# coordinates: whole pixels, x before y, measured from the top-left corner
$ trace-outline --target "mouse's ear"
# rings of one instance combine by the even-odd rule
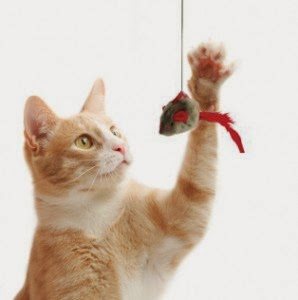
[[[42,99],[37,96],[32,96],[27,99],[24,111],[24,122],[25,144],[32,150],[38,150],[42,140],[43,141],[49,139],[50,134],[52,130],[55,126],[58,119],[54,112],[52,111]]]
[[[172,120],[175,122],[180,122],[187,123],[189,116],[188,112],[183,110],[178,110],[180,111],[175,112],[172,117]]]
[[[103,80],[99,78],[95,82],[92,88],[90,93],[85,102],[81,111],[84,112],[88,112],[94,114],[99,114],[105,112],[105,88]]]

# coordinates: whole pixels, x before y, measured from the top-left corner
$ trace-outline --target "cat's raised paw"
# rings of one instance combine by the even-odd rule
[[[233,69],[233,65],[227,66],[224,64],[225,54],[225,50],[223,45],[217,45],[213,43],[203,43],[194,50],[188,54],[188,60],[192,69],[193,75],[195,77],[198,79],[205,79],[214,83],[221,83],[232,73]]]

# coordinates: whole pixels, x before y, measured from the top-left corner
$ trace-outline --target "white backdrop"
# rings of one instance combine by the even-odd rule
[[[169,188],[173,183],[180,164],[186,139],[186,135],[169,138],[159,136],[157,132],[161,107],[177,93],[179,86],[179,0],[43,1],[2,1],[0,5],[0,164],[0,300],[11,299],[23,283],[35,222],[32,194],[31,180],[23,158],[22,116],[25,99],[33,93],[40,95],[63,117],[78,112],[96,76],[103,76],[106,82],[109,112],[120,124],[130,141],[135,159],[131,174],[149,184]],[[298,161],[297,156],[298,136],[297,89],[298,71],[298,5],[296,0],[270,1],[209,0],[205,1],[185,0],[185,48],[189,50],[198,43],[209,39],[225,42],[230,59],[238,61],[238,68],[222,89],[222,110],[231,112],[243,137],[248,154],[240,155],[224,130],[220,129],[220,155],[218,192],[209,232],[199,247],[185,260],[168,289],[164,299],[257,300],[298,299],[298,199],[297,195]],[[189,69],[185,67],[185,74],[189,75]]]

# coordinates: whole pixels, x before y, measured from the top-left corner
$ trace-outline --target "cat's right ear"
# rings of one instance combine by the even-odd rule
[[[102,79],[98,78],[93,85],[93,86],[89,95],[85,102],[81,111],[84,112],[88,112],[94,114],[100,114],[105,112],[105,88],[104,83]]]
[[[24,127],[25,142],[31,151],[38,153],[40,147],[44,140],[48,139],[51,132],[55,126],[57,122],[57,117],[52,110],[48,107],[44,101],[37,96],[32,96],[27,99],[24,112]]]

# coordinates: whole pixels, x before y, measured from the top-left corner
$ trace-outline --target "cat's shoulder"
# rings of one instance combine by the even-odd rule
[[[127,187],[125,195],[126,201],[130,203],[134,203],[135,201],[138,203],[142,203],[147,200],[152,200],[156,199],[157,200],[167,195],[170,191],[166,190],[153,187],[151,187],[133,179],[131,179],[128,184]]]

